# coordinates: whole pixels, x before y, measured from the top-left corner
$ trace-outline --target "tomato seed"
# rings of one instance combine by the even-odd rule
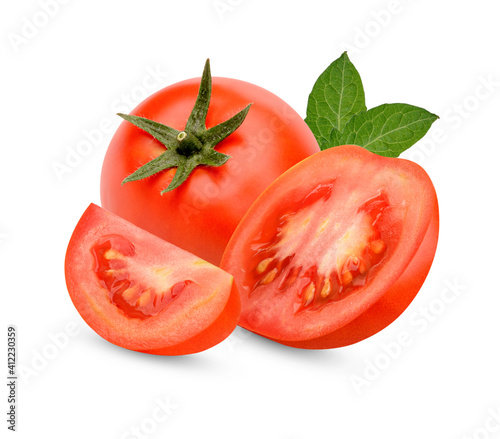
[[[151,300],[151,293],[149,289],[147,290],[146,290],[142,293],[137,302],[137,307],[146,307],[147,305]]]
[[[123,259],[125,258],[123,254],[116,250],[117,249],[110,248],[110,249],[106,251],[103,255],[103,258],[108,260],[115,259]]]
[[[312,301],[314,297],[315,290],[316,290],[315,286],[313,282],[310,282],[307,287],[305,287],[303,295],[304,299],[304,306],[305,306],[309,305]]]
[[[129,303],[134,303],[136,302],[139,295],[141,294],[140,288],[137,284],[132,286],[127,289],[122,293],[122,297]]]
[[[275,268],[269,272],[260,280],[259,284],[264,285],[266,285],[272,282],[275,278],[277,274],[278,270]]]
[[[329,279],[326,279],[321,290],[320,294],[322,298],[324,298],[328,297],[331,291],[331,283]]]
[[[349,271],[347,271],[342,274],[342,283],[343,285],[347,285],[351,283],[353,279],[353,276],[351,272]]]
[[[372,241],[370,244],[370,248],[373,253],[376,254],[380,254],[386,250],[386,244],[383,240],[379,239],[379,240]]]
[[[256,272],[259,274],[262,274],[268,267],[273,260],[273,258],[266,258],[259,263],[256,268]]]

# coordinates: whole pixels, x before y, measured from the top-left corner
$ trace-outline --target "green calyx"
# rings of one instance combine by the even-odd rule
[[[118,113],[119,116],[151,135],[166,147],[166,151],[156,158],[147,163],[123,180],[122,184],[146,178],[165,170],[176,167],[176,172],[170,184],[161,193],[170,191],[180,186],[197,166],[201,165],[210,166],[221,166],[231,157],[213,150],[216,145],[235,131],[243,122],[250,108],[251,104],[229,119],[209,129],[206,128],[206,120],[211,94],[212,83],[209,60],[207,59],[204,69],[198,94],[195,104],[184,129],[180,131],[146,118]]]

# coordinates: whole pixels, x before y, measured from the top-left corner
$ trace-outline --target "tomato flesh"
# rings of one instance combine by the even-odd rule
[[[138,267],[133,264],[136,253],[133,244],[124,237],[117,235],[106,235],[101,238],[92,249],[96,263],[95,272],[101,284],[108,290],[110,300],[129,317],[144,319],[157,315],[182,293],[185,287],[194,283],[190,280],[177,282],[167,288],[158,290],[136,280],[143,276],[144,267]],[[166,277],[171,270],[164,268],[155,268],[151,274],[157,278],[154,284],[161,284],[162,277]]]
[[[275,181],[252,206],[238,227],[225,252],[221,267],[233,274],[242,296],[242,313],[240,325],[250,330],[283,343],[303,347],[326,348],[352,343],[373,334],[373,328],[381,329],[389,323],[383,312],[373,317],[340,339],[331,336],[376,307],[404,276],[405,272],[412,272],[411,278],[393,294],[406,300],[391,300],[397,304],[397,314],[390,312],[392,320],[404,310],[418,290],[429,270],[437,243],[437,200],[430,179],[418,165],[404,160],[379,157],[357,146],[345,146],[330,149],[314,155],[292,168]],[[430,236],[424,258],[416,256],[425,236]],[[408,289],[409,282],[417,286]]]
[[[316,215],[317,211],[335,211],[336,199],[331,197],[334,183],[320,186],[304,202],[297,211],[289,212],[280,216],[274,235],[276,239],[258,246],[254,244],[256,264],[252,274],[256,281],[250,294],[276,280],[278,292],[282,292],[286,289],[292,289],[295,294],[295,313],[311,310],[317,310],[333,301],[340,301],[367,283],[376,271],[376,267],[385,254],[387,247],[377,226],[377,222],[389,204],[384,194],[377,195],[359,207],[352,217],[345,216],[334,222],[330,216]],[[330,246],[321,245],[325,237],[336,245]]]
[[[231,276],[220,269],[96,206],[91,204],[76,227],[68,246],[65,267],[67,286],[73,303],[86,322],[101,336],[114,344],[137,351],[166,355],[177,355],[198,352],[219,343],[233,331],[238,321],[240,306],[239,297]]]

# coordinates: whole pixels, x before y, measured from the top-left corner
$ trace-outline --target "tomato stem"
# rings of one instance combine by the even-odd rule
[[[222,166],[231,156],[214,151],[215,146],[235,131],[243,122],[249,110],[251,104],[229,119],[211,128],[206,129],[206,118],[210,101],[212,84],[209,60],[207,59],[201,80],[198,94],[195,104],[184,129],[180,131],[155,121],[133,115],[117,114],[122,118],[148,133],[166,147],[166,151],[159,156],[142,166],[123,180],[122,184],[146,178],[155,174],[173,167],[177,168],[175,175],[167,188],[163,190],[162,194],[178,187],[186,180],[194,169],[199,165],[212,166]]]
[[[182,131],[177,137],[178,144],[177,148],[177,152],[182,155],[186,157],[190,157],[195,154],[201,151],[203,146],[199,139],[193,134]]]

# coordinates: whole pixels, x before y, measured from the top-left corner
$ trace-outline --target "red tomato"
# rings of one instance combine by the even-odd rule
[[[245,328],[286,345],[316,349],[337,347],[355,343],[381,330],[401,314],[419,290],[430,268],[436,248],[438,235],[438,203],[432,183],[423,169],[414,163],[403,159],[381,157],[356,146],[339,146],[318,153],[296,165],[271,184],[252,206],[242,220],[230,241],[222,259],[221,267],[233,275],[242,298],[242,314],[239,324]]]
[[[240,301],[231,276],[220,269],[174,246],[91,203],[76,227],[69,243],[65,263],[66,282],[73,303],[87,324],[102,337],[114,344],[132,350],[161,355],[177,355],[193,353],[207,349],[225,339],[235,328],[239,317]]]
[[[161,191],[171,182],[176,169],[163,171],[146,179],[122,184],[123,180],[137,169],[165,151],[165,146],[148,134],[130,123],[123,122],[112,139],[104,161],[101,178],[101,194],[102,206],[142,228],[210,262],[218,265],[226,245],[240,220],[253,202],[270,183],[290,167],[319,150],[316,140],[308,127],[299,115],[281,99],[268,91],[250,83],[228,78],[213,78],[212,95],[206,121],[209,128],[226,120],[249,104],[253,103],[244,121],[236,131],[217,145],[216,150],[232,157],[221,167],[198,166],[180,187],[161,195]],[[132,113],[180,130],[184,128],[197,97],[200,79],[191,79],[170,86],[156,93],[139,105]]]

